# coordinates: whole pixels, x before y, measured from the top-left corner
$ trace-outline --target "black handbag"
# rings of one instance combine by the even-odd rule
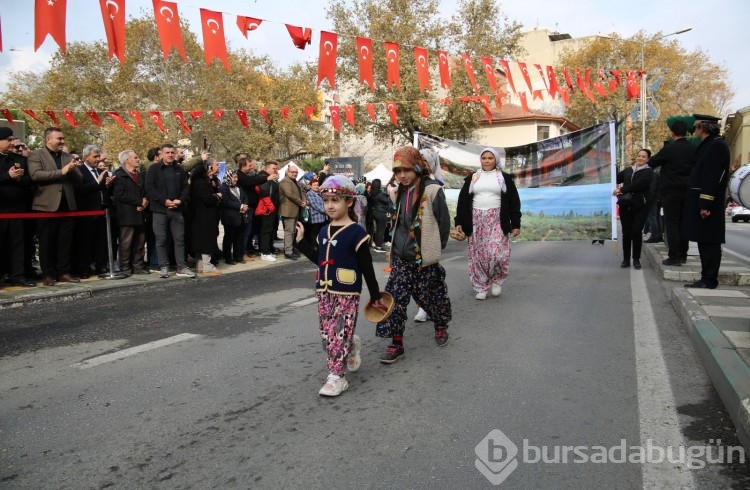
[[[641,193],[632,193],[628,192],[620,195],[617,200],[617,204],[622,209],[629,209],[635,211],[642,209],[645,206],[646,202],[645,196]]]

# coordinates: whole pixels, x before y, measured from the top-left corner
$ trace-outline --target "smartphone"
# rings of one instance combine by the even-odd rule
[[[20,163],[16,162],[14,164],[15,168],[21,168],[21,167]]]

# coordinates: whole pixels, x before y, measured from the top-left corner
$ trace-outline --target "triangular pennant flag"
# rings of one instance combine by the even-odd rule
[[[311,121],[313,116],[314,115],[316,111],[316,107],[314,106],[306,106],[305,109],[305,114],[308,121]]]
[[[531,82],[530,77],[526,63],[522,62],[518,62],[519,69],[520,69],[523,77],[527,85],[528,89],[529,92],[533,92],[533,88]]]
[[[247,40],[248,32],[254,30],[258,28],[262,21],[261,19],[257,19],[255,18],[238,15],[237,18],[237,25],[243,35]]]
[[[335,89],[335,81],[336,65],[338,41],[338,37],[336,33],[321,31],[319,53],[319,60],[317,84],[316,86],[319,87],[323,79],[327,79],[332,90]]]
[[[639,98],[640,93],[638,85],[636,78],[635,71],[629,69],[626,73],[626,79],[627,101]]]
[[[615,77],[616,83],[619,86],[621,83],[621,71],[619,70],[610,70],[610,73]]]
[[[596,100],[593,94],[586,85],[581,74],[580,69],[576,68],[577,84],[579,89],[592,103],[596,104]]]
[[[421,94],[426,90],[430,90],[429,70],[428,61],[428,53],[426,48],[418,47],[413,47],[416,64],[416,68],[420,91]]]
[[[142,118],[140,112],[135,110],[131,110],[130,109],[129,114],[139,128],[143,127]]]
[[[282,107],[280,110],[281,115],[282,119],[287,119],[289,116],[290,108],[286,107]]]
[[[450,73],[448,61],[449,60],[447,51],[438,51],[439,70],[441,82],[441,88],[448,90],[451,88]]]
[[[249,128],[247,113],[247,111],[243,109],[238,109],[235,111],[240,121],[244,127]]]
[[[524,92],[519,92],[518,94],[520,99],[521,105],[523,112],[527,113],[530,111],[529,110],[527,102],[526,93]]]
[[[311,44],[311,28],[304,28],[287,24],[286,25],[287,29],[291,37],[292,37],[293,43],[298,49],[304,50],[307,45]]]
[[[389,114],[391,121],[394,126],[398,126],[398,121],[396,103],[394,102],[387,102],[386,104],[386,108]]]
[[[359,78],[360,84],[368,83],[370,87],[370,91],[374,91],[372,56],[372,43],[371,39],[363,37],[357,37],[356,40],[359,64]]]
[[[462,61],[473,89],[474,93],[477,94],[479,93],[479,89],[477,84],[472,62],[469,54],[462,54]]]
[[[121,116],[116,112],[112,111],[108,111],[107,114],[118,124],[127,132],[130,132],[131,128],[131,126],[126,123],[125,122]]]
[[[329,106],[329,110],[331,117],[331,122],[336,131],[340,133],[341,132],[340,121],[340,111],[339,106],[335,106],[331,105],[333,106]]]
[[[214,109],[212,112],[214,117],[216,121],[219,121],[222,116],[223,116],[224,112],[224,110],[218,109]]]
[[[347,123],[351,126],[355,126],[355,121],[354,106],[352,105],[347,105],[345,106],[344,107],[345,116]]]
[[[366,103],[366,108],[372,122],[376,122],[375,108],[373,103]]]
[[[400,91],[401,90],[399,60],[399,44],[391,42],[385,42],[385,47],[387,66],[387,86],[389,90],[394,83]]]
[[[34,110],[28,109],[22,109],[22,111],[41,124],[45,126],[46,126],[46,123],[40,119],[39,118],[36,114]]]
[[[594,82],[592,86],[593,86],[594,90],[601,96],[605,98],[609,97],[601,82]]]
[[[205,9],[200,9],[201,20],[204,45],[204,50],[206,66],[210,66],[214,58],[218,57],[223,64],[226,70],[230,71],[228,56],[224,32],[222,12],[218,12]]]
[[[50,110],[46,110],[43,112],[49,116],[52,122],[55,127],[59,127],[60,125],[56,115],[54,111]]]
[[[495,70],[493,64],[492,59],[488,57],[482,57],[481,60],[486,77],[490,88],[493,93],[498,93],[498,88],[497,81],[495,77]]]
[[[429,114],[428,112],[426,100],[420,98],[417,102],[420,110],[421,116],[424,118],[429,118]]]
[[[5,108],[4,109],[0,109],[0,112],[9,123],[13,124],[14,120],[11,113],[9,109]]]
[[[272,122],[268,116],[268,109],[266,108],[260,108],[259,111],[262,116],[267,124],[271,126]]]
[[[164,126],[161,115],[159,111],[150,111],[149,116],[154,122],[162,133],[167,134],[168,132]]]
[[[536,100],[538,98],[539,100],[543,100],[543,94],[541,89],[537,89],[532,92],[532,100]]]
[[[74,117],[74,113],[70,110],[63,110],[63,115],[69,124],[74,128],[79,126]]]
[[[558,92],[563,100],[567,108],[570,104],[569,96],[569,92],[565,87],[561,87]]]
[[[107,39],[109,50],[109,60],[113,57],[117,57],[121,63],[125,63],[125,0],[99,0],[105,32]]]
[[[513,80],[510,67],[508,61],[500,59],[499,62],[503,69],[505,75],[507,79],[512,92],[517,93]]]
[[[203,114],[203,111],[189,111],[189,113],[193,121],[197,121]]]
[[[98,115],[95,111],[86,111],[86,113],[90,119],[96,126],[101,127],[102,123]]]
[[[590,68],[586,68],[585,71],[585,80],[587,88],[592,86],[591,77],[591,72]]]
[[[188,134],[192,134],[192,132],[190,128],[186,123],[183,111],[173,111],[173,113],[177,119],[184,131]]]
[[[67,0],[35,0],[35,18],[34,22],[35,38],[35,51],[37,51],[49,34],[58,45],[62,53],[66,53],[66,6]]]
[[[163,0],[153,0],[155,19],[161,47],[165,60],[167,59],[172,47],[176,47],[184,62],[187,62],[178,12],[176,3]]]
[[[617,90],[618,85],[616,81],[614,80],[609,80],[609,93],[612,94]]]

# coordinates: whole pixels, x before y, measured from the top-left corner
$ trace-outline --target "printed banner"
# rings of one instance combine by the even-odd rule
[[[497,148],[506,173],[512,174],[520,195],[522,210],[522,231],[519,240],[543,241],[616,239],[617,224],[612,195],[616,173],[615,122],[611,121],[560,136],[517,147]],[[418,132],[414,137],[417,148],[433,148],[440,154],[442,166],[452,173],[467,175],[480,166],[480,152],[486,145],[456,141]],[[446,196],[449,201],[457,199],[460,188],[445,188]]]

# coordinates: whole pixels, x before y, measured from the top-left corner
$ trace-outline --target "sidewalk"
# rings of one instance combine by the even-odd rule
[[[750,268],[737,261],[726,252],[722,258],[718,289],[686,289],[683,284],[700,280],[700,262],[697,255],[690,255],[687,264],[680,266],[665,266],[660,262],[667,257],[667,250],[663,243],[655,244],[644,244],[644,256],[664,280],[675,282],[671,297],[673,306],[688,330],[691,341],[704,367],[735,425],[740,440],[746,449],[750,451]]]

